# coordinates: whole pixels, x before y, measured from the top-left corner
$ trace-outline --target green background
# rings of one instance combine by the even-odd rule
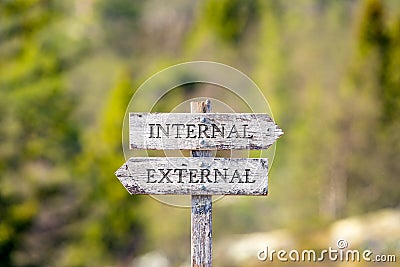
[[[214,266],[264,266],[268,263],[257,261],[256,250],[247,250],[258,242],[291,249],[336,247],[336,239],[350,233],[349,247],[399,255],[400,243],[399,179],[400,169],[400,2],[395,0],[310,1],[214,0],[197,1],[65,0],[0,0],[0,266],[151,266],[148,260],[157,266],[188,266],[190,261],[190,210],[164,205],[147,196],[130,196],[113,174],[124,161],[121,144],[121,129],[126,106],[137,88],[150,76],[166,67],[186,61],[199,60],[217,61],[239,69],[255,81],[269,101],[275,120],[285,133],[277,143],[275,160],[270,173],[268,197],[227,197],[215,203],[213,213]],[[154,110],[168,112],[199,90],[212,89],[193,86],[185,86],[161,99]],[[342,263],[322,262],[314,266],[342,266]],[[274,261],[268,265],[277,266],[291,264]],[[356,266],[374,266],[362,262]]]

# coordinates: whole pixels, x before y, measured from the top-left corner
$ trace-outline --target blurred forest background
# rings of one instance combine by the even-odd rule
[[[130,196],[113,173],[125,161],[121,147],[121,127],[126,106],[138,86],[154,73],[174,64],[194,60],[209,60],[228,64],[246,73],[257,83],[269,101],[277,123],[286,133],[279,141],[269,183],[269,197],[227,197],[214,204],[214,266],[259,266],[265,264],[256,261],[256,250],[234,262],[253,242],[259,232],[262,243],[277,244],[272,239],[292,244],[291,249],[334,246],[335,238],[359,232],[349,243],[352,248],[359,246],[398,254],[400,247],[400,185],[400,0],[289,1],[237,0],[172,1],[92,0],[0,0],[0,266],[189,266],[190,248],[190,210],[164,205],[147,196]],[[185,95],[176,92],[173,103],[185,100]],[[232,252],[243,240],[251,240],[241,249]],[[166,103],[161,111],[168,112],[175,107]],[[366,239],[376,233],[376,239]]]

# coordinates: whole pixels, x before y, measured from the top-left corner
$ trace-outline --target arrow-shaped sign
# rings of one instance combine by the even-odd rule
[[[181,195],[181,194],[194,195],[267,195],[268,189],[268,163],[267,159],[245,159],[233,158],[229,159],[223,158],[176,158],[172,157],[168,158],[163,157],[159,158],[155,157],[132,157],[123,165],[117,170],[116,175],[127,190],[132,194],[164,194]]]
[[[130,129],[130,149],[176,149],[199,150],[230,149],[266,149],[274,143],[283,133],[283,132],[267,114],[240,113],[130,113],[129,121]]]

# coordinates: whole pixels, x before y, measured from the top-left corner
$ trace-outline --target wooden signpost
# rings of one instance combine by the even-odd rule
[[[130,149],[184,149],[191,150],[192,158],[181,158],[135,157],[131,158],[116,171],[116,175],[130,194],[145,194],[160,195],[164,194],[179,195],[192,195],[192,209],[191,250],[192,266],[212,266],[212,195],[268,195],[268,159],[212,158],[212,150],[223,149],[267,149],[284,133],[267,114],[227,113],[211,113],[211,104],[209,100],[201,102],[191,102],[191,113],[129,113]]]

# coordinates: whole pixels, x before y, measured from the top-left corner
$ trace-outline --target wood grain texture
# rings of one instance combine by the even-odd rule
[[[211,196],[192,196],[191,227],[191,249],[192,267],[212,267],[212,200]]]
[[[132,157],[116,171],[116,175],[125,188],[132,194],[144,194],[161,195],[165,194],[176,195],[267,195],[268,187],[268,160],[247,158],[243,159],[237,158],[208,158],[204,157],[200,158],[168,157]]]
[[[212,267],[212,196],[204,194],[205,195],[192,195],[191,200],[191,251],[192,267]],[[211,103],[209,99],[205,101],[197,102],[190,102],[191,113],[211,113]],[[201,161],[209,160],[212,155],[211,151],[203,150],[192,150],[192,158],[200,158],[201,163],[200,166],[205,164]],[[205,118],[199,119],[205,121]]]
[[[213,150],[217,149],[224,150],[235,149],[248,150],[246,149],[255,150],[266,149],[274,143],[283,133],[283,132],[267,114],[239,113],[209,113],[205,114],[199,113],[130,113],[129,117],[130,129],[130,149],[150,149],[159,150],[176,149],[199,150]]]

